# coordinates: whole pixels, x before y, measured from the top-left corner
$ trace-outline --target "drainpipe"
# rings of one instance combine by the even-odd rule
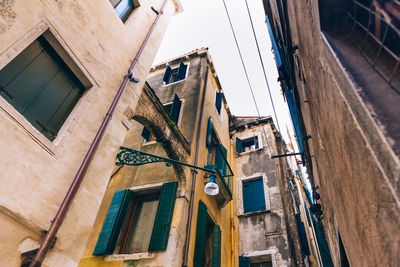
[[[45,236],[44,240],[29,267],[39,267],[41,266],[46,255],[58,231],[61,226],[71,204],[74,198],[94,156],[104,135],[108,125],[112,118],[112,116],[130,80],[138,83],[138,79],[133,78],[133,72],[138,63],[139,60],[159,19],[163,12],[165,6],[168,0],[164,0],[164,1],[159,12],[152,9],[157,15],[138,51],[129,68],[127,74],[118,90],[116,95],[108,110],[102,123],[83,161],[80,166],[74,179],[61,205],[58,210],[56,215],[52,221],[50,227]]]
[[[186,235],[185,244],[184,249],[185,247],[183,262],[182,266],[187,267],[188,260],[189,246],[191,229],[193,210],[194,200],[194,196],[196,177],[197,172],[192,170],[192,184],[189,203],[189,211],[186,229]],[[199,146],[201,134],[201,125],[203,118],[204,107],[205,103],[205,99],[207,88],[208,77],[209,67],[207,62],[204,86],[204,90],[201,104],[199,121],[196,135],[196,143],[194,159],[193,165],[197,166],[198,158]]]

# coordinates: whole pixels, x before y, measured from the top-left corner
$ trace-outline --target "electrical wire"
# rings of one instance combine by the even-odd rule
[[[271,92],[264,65],[263,60],[261,55],[257,37],[255,31],[249,8],[247,0],[245,0],[247,10],[249,19],[250,21],[253,34],[257,48],[258,53],[259,57],[261,63],[264,76],[268,91],[274,114],[278,130],[281,135],[281,133],[280,126],[278,120],[274,103],[273,101]]]
[[[250,81],[248,74],[241,52],[237,39],[232,23],[228,10],[226,5],[225,0],[223,0],[224,7],[228,18],[231,30],[232,31],[235,42],[241,61],[244,71],[251,93],[254,103],[257,112],[259,117],[261,118],[261,117],[256,101],[252,87]],[[268,139],[266,133],[264,129],[264,126],[262,126],[262,129],[265,137],[268,143]]]

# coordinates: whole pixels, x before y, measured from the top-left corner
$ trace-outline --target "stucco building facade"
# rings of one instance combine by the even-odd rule
[[[217,170],[216,182],[219,187],[219,193],[213,196],[205,194],[204,187],[209,178],[209,172],[175,164],[169,167],[162,163],[152,163],[139,166],[131,166],[115,167],[100,208],[84,254],[78,266],[127,266],[131,263],[137,266],[237,266],[237,235],[233,223],[234,166],[233,147],[229,134],[229,124],[231,116],[217,75],[207,49],[202,48],[157,65],[152,68],[145,86],[145,91],[153,93],[154,99],[160,103],[160,111],[170,124],[174,126],[170,132],[157,128],[154,121],[147,121],[135,116],[129,123],[130,129],[123,143],[125,147],[176,160],[204,168]],[[114,242],[111,238],[107,239],[108,249],[101,248],[109,224],[117,193],[125,190],[133,194],[132,205],[137,208],[122,210],[123,218],[132,218],[129,227],[125,220],[117,231],[121,232]],[[161,229],[158,222],[163,215],[158,214],[166,202],[163,198],[166,187],[171,187],[169,213]],[[182,151],[174,152],[175,144],[169,144],[169,139],[175,135],[180,137]],[[141,215],[139,207],[152,218],[143,219],[146,223],[141,224]],[[159,243],[155,233],[162,231],[163,242]],[[143,202],[154,208],[145,208]]]
[[[0,118],[0,128],[3,134],[0,140],[1,159],[0,218],[0,266],[18,266],[28,263],[37,250],[57,211],[102,122],[121,83],[129,73],[128,69],[135,55],[140,55],[140,61],[135,63],[133,78],[127,85],[125,93],[115,111],[109,127],[106,131],[78,192],[46,257],[43,266],[76,266],[82,254],[114,166],[115,156],[129,129],[123,122],[127,120],[125,111],[129,109],[140,113],[156,106],[140,106],[143,101],[143,86],[170,18],[182,9],[178,0],[167,1],[162,14],[157,15],[164,1],[105,1],[3,1],[0,5]],[[154,30],[148,39],[143,51],[139,51],[150,30],[154,25]]]
[[[399,8],[398,1],[326,1],[279,1],[263,1],[283,90],[290,92],[299,124],[298,138],[304,148],[303,162],[307,167],[312,187],[318,186],[318,202],[322,208],[326,236],[335,266],[397,266],[400,262],[399,243],[400,237],[399,226],[400,222],[399,181],[400,168],[399,151],[399,105],[400,101],[399,86]]]

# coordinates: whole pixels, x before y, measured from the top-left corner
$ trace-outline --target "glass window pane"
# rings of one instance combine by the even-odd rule
[[[159,201],[158,200],[148,200],[142,201],[137,204],[136,210],[134,216],[134,220],[131,227],[128,238],[125,248],[125,253],[145,252],[149,250],[148,249],[153,228]]]

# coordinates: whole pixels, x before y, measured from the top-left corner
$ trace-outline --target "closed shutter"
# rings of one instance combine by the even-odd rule
[[[174,97],[171,109],[170,114],[172,121],[177,125],[179,117],[180,110],[182,101],[181,101],[177,95],[176,93],[174,96]]]
[[[245,213],[250,212],[260,211],[266,209],[263,182],[262,178],[254,180],[243,182],[243,199],[244,211]]]
[[[93,255],[112,254],[115,248],[115,244],[116,244],[121,227],[128,205],[131,200],[133,195],[132,191],[128,190],[122,190],[115,192],[107,214],[104,223],[94,250]]]
[[[163,81],[167,84],[168,84],[170,79],[172,70],[168,64],[166,67],[166,69],[164,74]]]
[[[215,105],[218,112],[219,113],[220,113],[222,105],[222,99],[223,93],[217,92],[216,95]]]
[[[205,242],[206,238],[207,222],[207,207],[200,199],[198,208],[197,227],[196,233],[195,250],[193,266],[196,267],[204,267],[205,263]]]
[[[173,81],[174,82],[179,81],[185,79],[186,75],[187,65],[185,65],[181,60],[179,68],[178,73],[175,77]]]
[[[150,241],[149,247],[149,251],[165,250],[167,247],[174,208],[176,196],[176,192],[178,183],[176,182],[171,182],[167,183],[164,183],[161,190],[158,208]]]
[[[219,144],[218,145],[219,149],[218,149],[216,157],[217,170],[219,171],[222,176],[225,176],[226,174],[226,163],[227,151],[225,147],[223,145]]]
[[[213,122],[211,117],[209,117],[207,129],[206,144],[207,147],[209,147],[212,143],[213,125]]]
[[[145,126],[142,131],[141,135],[146,141],[147,143],[150,139],[151,133]]]
[[[219,267],[220,265],[220,228],[218,225],[214,225],[213,236],[213,240],[212,259],[212,267]]]
[[[236,150],[238,153],[242,153],[243,152],[242,149],[242,140],[238,138],[236,138]]]
[[[239,267],[249,267],[250,264],[249,259],[248,257],[240,256],[239,257]]]
[[[301,221],[301,217],[299,213],[298,213],[294,216],[296,216],[296,219],[298,227],[300,240],[301,246],[305,255],[310,255],[310,252],[308,242],[307,235],[305,231],[304,223]]]

